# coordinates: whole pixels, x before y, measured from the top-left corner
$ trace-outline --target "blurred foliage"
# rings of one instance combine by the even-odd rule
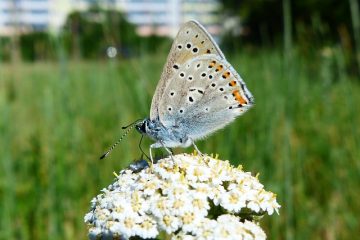
[[[61,32],[57,36],[46,32],[36,32],[24,33],[19,36],[18,48],[20,49],[22,59],[26,61],[47,60],[53,60],[60,57],[61,51],[69,57],[77,59],[99,59],[107,57],[106,51],[109,46],[117,48],[118,57],[126,58],[139,55],[144,52],[152,53],[163,49],[159,46],[168,46],[171,42],[169,38],[165,37],[155,36],[141,37],[136,32],[135,25],[129,23],[121,12],[112,10],[104,10],[97,7],[93,7],[86,11],[77,11],[73,12],[69,15]],[[11,39],[8,37],[0,37],[0,61],[8,61],[11,59]]]
[[[21,55],[22,59],[27,61],[42,60],[54,59],[55,55],[53,43],[51,35],[45,32],[34,32],[32,33],[20,35],[19,39],[20,43]]]
[[[4,62],[5,61],[9,61],[11,58],[11,41],[9,37],[0,37],[0,61]]]
[[[356,59],[356,45],[354,35],[349,1],[327,0],[329,1],[315,0],[305,0],[301,1],[291,1],[291,14],[292,38],[300,50],[301,54],[311,58],[316,50],[322,47],[333,47],[337,45],[341,46],[344,52],[345,62],[347,70],[353,73],[357,72]],[[222,0],[223,6],[226,13],[231,16],[237,16],[240,21],[241,18],[241,33],[236,36],[230,32],[225,34],[224,45],[231,46],[238,45],[240,40],[244,44],[274,46],[282,43],[284,35],[283,0],[244,0],[240,1],[234,0]]]
[[[103,56],[105,51],[108,46],[117,46],[125,52],[127,51],[126,49],[132,48],[139,42],[139,38],[136,34],[135,30],[135,26],[127,22],[124,17],[120,12],[109,10],[102,10],[98,8],[92,8],[88,11],[82,12],[74,12],[69,15],[65,23],[63,35],[67,50],[75,57],[96,58]]]
[[[168,40],[168,38],[151,36],[149,37],[141,37],[137,35],[135,26],[127,21],[122,13],[114,10],[103,10],[97,7],[91,7],[88,11],[80,12],[74,12],[69,15],[66,21],[62,35],[66,51],[72,56],[76,58],[92,58],[97,59],[105,56],[106,50],[109,46],[115,46],[122,57],[129,57],[138,54],[139,49],[141,49],[140,45],[145,47],[144,51],[153,52],[156,48],[153,47],[159,45]]]
[[[292,17],[292,21],[295,39],[303,43],[319,45],[328,44],[342,37],[342,31],[346,31],[350,37],[352,33],[350,10],[348,1],[328,0],[329,1],[313,0],[306,0],[302,1],[291,1]],[[282,38],[283,32],[283,0],[244,0],[240,1],[232,0],[222,0],[225,10],[231,14],[240,16],[243,28],[242,38],[253,43],[273,43]]]

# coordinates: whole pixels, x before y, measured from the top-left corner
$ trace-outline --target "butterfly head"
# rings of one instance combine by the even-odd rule
[[[149,129],[149,123],[150,125],[151,121],[149,118],[145,118],[145,119],[138,121],[135,125],[135,127],[138,132],[142,134],[146,134],[147,132],[148,127]]]

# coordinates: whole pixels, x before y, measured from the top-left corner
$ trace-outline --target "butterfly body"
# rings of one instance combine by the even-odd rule
[[[156,120],[151,120],[147,118],[137,124],[136,128],[140,133],[148,136],[156,142],[153,144],[153,148],[166,147],[172,148],[177,147],[187,147],[191,145],[192,141],[176,126],[167,127],[162,124],[159,120],[155,119]]]

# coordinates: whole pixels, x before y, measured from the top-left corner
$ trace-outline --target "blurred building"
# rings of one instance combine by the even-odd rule
[[[138,34],[144,36],[153,34],[165,36],[174,36],[182,23],[190,19],[196,19],[205,25],[212,34],[216,35],[220,32],[219,23],[219,15],[220,5],[217,0],[0,0],[0,35],[10,35],[19,32],[44,31],[49,31],[56,33],[60,30],[65,21],[68,14],[75,10],[86,10],[92,5],[96,4],[105,9],[115,9],[124,12],[130,22],[136,24]]]

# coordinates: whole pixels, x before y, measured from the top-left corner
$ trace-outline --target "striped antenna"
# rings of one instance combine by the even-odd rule
[[[140,120],[138,120],[129,125],[121,128],[124,129],[128,128],[124,134],[110,147],[108,151],[101,156],[100,159],[102,159],[106,158],[111,151],[119,144],[122,140],[136,125]]]

